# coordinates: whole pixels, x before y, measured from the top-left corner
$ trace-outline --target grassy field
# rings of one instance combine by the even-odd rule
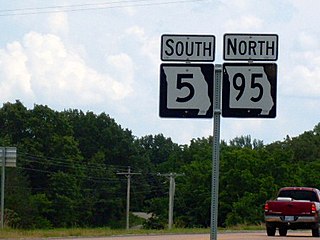
[[[183,233],[209,233],[211,229],[197,228],[191,229],[187,229],[175,228],[171,230],[150,230],[138,229],[126,230],[103,228],[94,228],[86,229],[80,228],[60,229],[38,230],[26,230],[5,228],[0,230],[0,239],[4,239],[33,238],[46,238],[69,237],[102,237],[106,236],[127,235],[133,234],[137,235],[144,234],[150,234]],[[262,230],[264,226],[236,226],[236,227],[225,229],[219,229],[220,232],[227,231],[234,231],[257,230]]]

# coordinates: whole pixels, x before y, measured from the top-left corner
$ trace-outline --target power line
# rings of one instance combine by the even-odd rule
[[[0,10],[0,17],[13,16],[21,16],[28,15],[45,14],[49,13],[68,12],[74,12],[98,10],[117,8],[136,7],[145,7],[150,6],[165,5],[185,3],[199,2],[204,1],[209,1],[207,0],[182,0],[160,1],[152,2],[152,0],[139,0],[131,1],[125,0],[123,1],[115,1],[103,3],[95,3],[67,5],[54,6],[42,7],[31,7],[11,9]]]
[[[120,180],[116,178],[103,178],[87,176],[84,176],[71,173],[68,173],[68,175],[76,177],[81,177],[86,180],[89,181],[99,183],[113,183],[126,182],[121,180]],[[23,167],[19,167],[17,166],[16,168],[28,171],[44,173],[53,174],[53,173],[57,173],[57,171],[52,171],[39,169]]]
[[[49,161],[43,162],[44,160],[48,160],[46,158],[40,159],[43,160],[43,161],[31,159],[23,158],[25,159],[19,159],[22,161],[18,161],[29,165],[40,164],[44,164],[45,166],[54,167],[58,167],[67,169],[88,170],[95,170],[99,169],[106,170],[110,170],[110,167],[113,172],[126,169],[126,167],[125,166],[121,166],[105,164],[101,163],[93,164],[87,164],[79,162],[66,162],[60,161],[61,162],[54,161],[56,162]],[[69,161],[71,160],[72,161],[72,159],[68,159]]]
[[[59,9],[60,7],[63,11],[63,8],[83,7],[93,6],[97,6],[110,5],[117,3],[119,4],[124,3],[128,3],[140,2],[151,1],[149,0],[126,0],[120,1],[113,1],[97,3],[91,3],[79,4],[65,5],[61,5],[42,7],[28,7],[22,8],[4,9],[0,10],[0,12],[6,12],[25,11],[44,10],[55,9]]]
[[[43,163],[40,161],[46,161],[45,164],[48,165],[57,166],[64,167],[62,166],[71,167],[78,167],[76,168],[82,167],[83,163],[77,160],[75,160],[71,158],[65,159],[67,158],[56,158],[44,156],[38,156],[23,152],[19,152],[20,156],[20,160],[24,162],[35,163]],[[127,167],[122,165],[109,164],[103,163],[88,163],[83,166],[86,169],[90,168],[95,169],[99,167],[111,167],[115,170],[127,169]],[[66,162],[66,160],[70,161],[74,161],[72,162]],[[81,165],[79,167],[78,163],[79,164]]]

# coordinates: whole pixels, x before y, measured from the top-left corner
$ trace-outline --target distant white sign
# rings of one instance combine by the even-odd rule
[[[5,167],[16,167],[17,150],[16,147],[0,147],[0,164],[1,164],[4,157],[5,163]]]
[[[215,57],[215,36],[211,35],[170,35],[166,34],[161,36],[161,60],[166,61],[188,61],[193,62],[191,61],[201,62],[213,62]]]
[[[274,34],[225,34],[224,37],[224,57],[223,55],[224,60],[246,60],[273,61],[277,60],[278,56],[278,35]]]

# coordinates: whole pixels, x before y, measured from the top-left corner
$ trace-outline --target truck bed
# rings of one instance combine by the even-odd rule
[[[274,201],[269,201],[267,202],[269,210],[266,214],[267,215],[273,215],[292,216],[313,215],[312,210],[313,203],[309,201],[297,200],[286,201],[284,200],[278,200]]]

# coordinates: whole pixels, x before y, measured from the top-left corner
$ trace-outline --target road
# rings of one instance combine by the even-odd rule
[[[257,232],[235,233],[224,233],[218,234],[218,240],[300,240],[298,239],[305,240],[317,240],[320,238],[315,238],[311,236],[311,231],[297,232],[299,231],[289,231],[286,237],[281,237],[277,235],[274,237],[267,237],[265,232]],[[209,234],[191,234],[187,235],[154,235],[142,236],[143,235],[136,236],[120,236],[110,237],[88,238],[81,238],[81,240],[210,240]],[[78,240],[80,239],[74,238],[69,238],[66,240]]]

